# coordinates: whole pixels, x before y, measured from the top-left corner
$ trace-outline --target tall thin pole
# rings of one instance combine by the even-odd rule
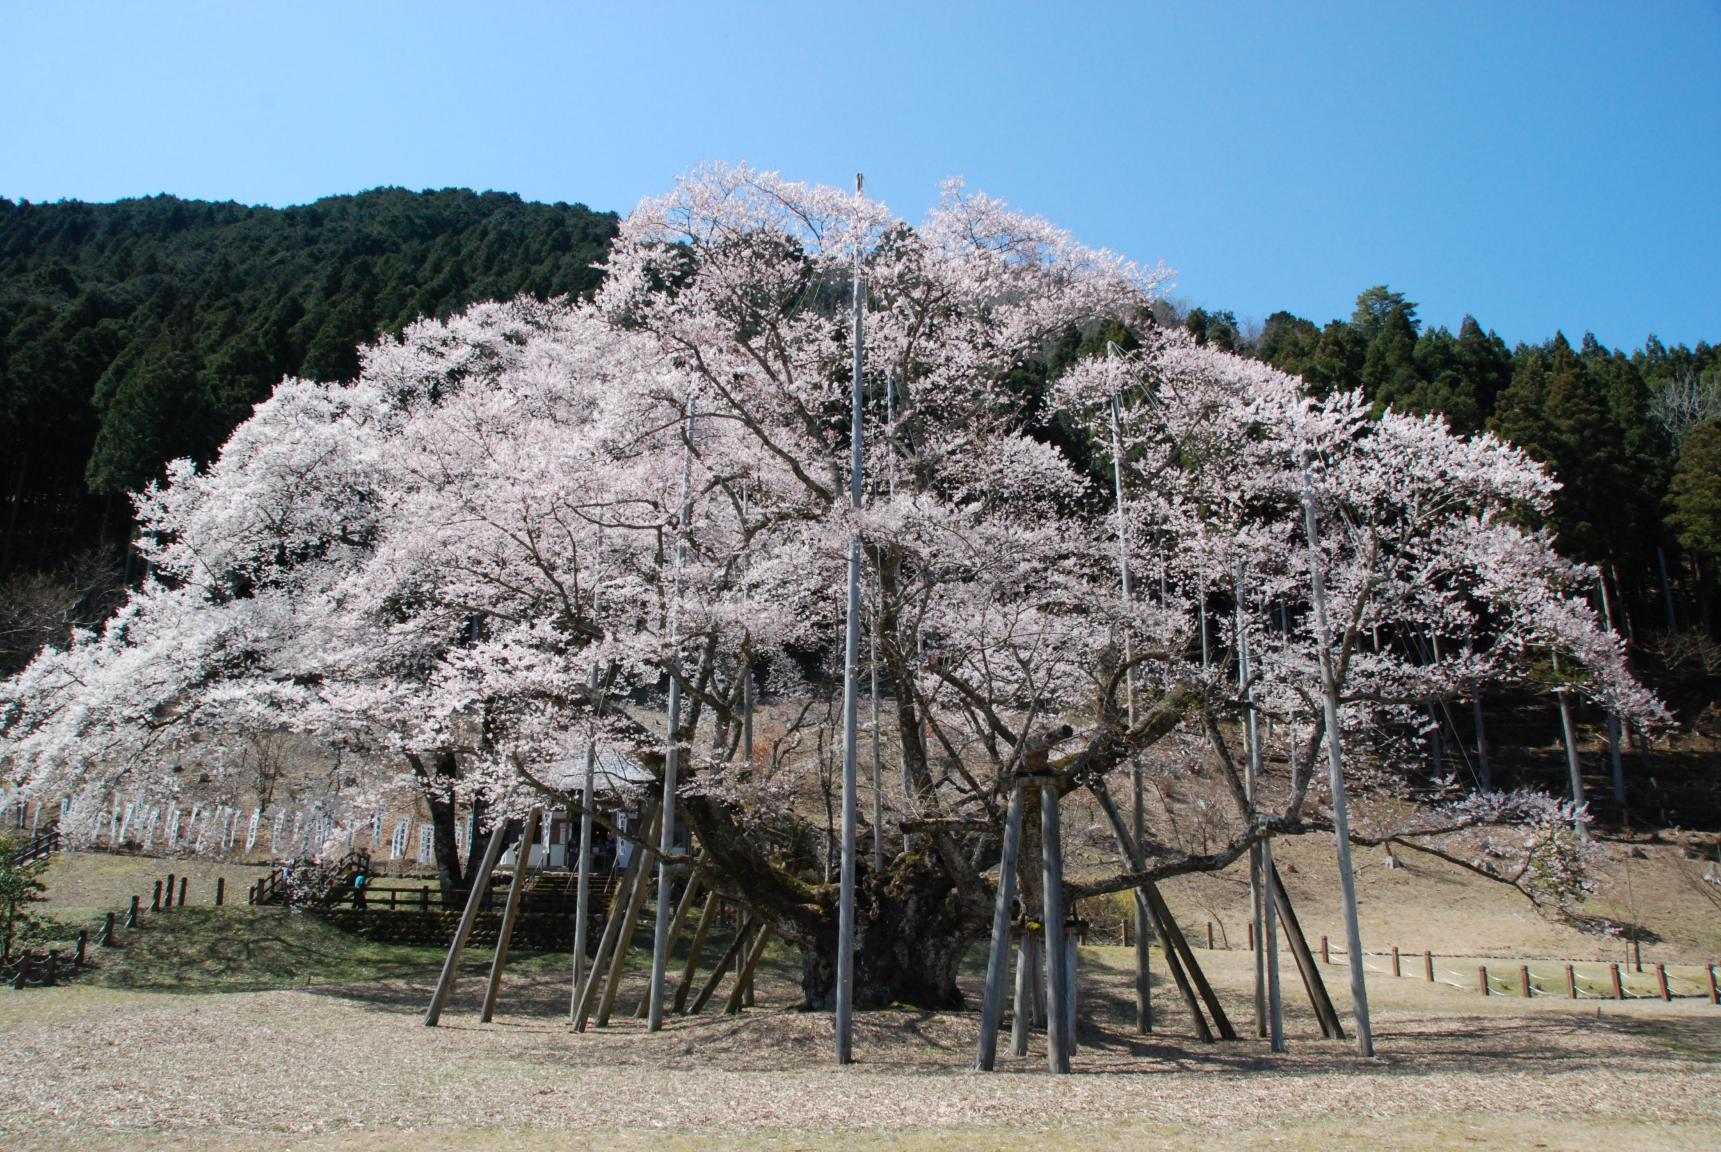
[[[1478,764],[1481,788],[1485,791],[1492,790],[1493,786],[1483,712],[1480,684],[1472,683],[1471,701],[1478,756]]]
[[[872,774],[872,814],[873,836],[872,849],[874,875],[883,875],[884,857],[882,781],[882,765],[878,676],[878,625],[875,612],[875,620],[870,639],[870,687]]]
[[[1331,651],[1331,644],[1314,488],[1307,455],[1302,462],[1303,495],[1305,528],[1309,550],[1312,596],[1316,619],[1318,659],[1322,683],[1336,847],[1338,859],[1358,1052],[1366,1057],[1374,1055],[1349,837],[1348,809],[1345,792],[1338,692]]]
[[[750,776],[753,769],[755,692],[752,661],[749,659],[743,663],[741,670],[744,677],[742,688],[742,754],[745,773]],[[748,609],[748,615],[751,616],[751,569],[749,552],[743,556],[743,593]],[[743,502],[744,515],[749,503]]]
[[[1042,895],[1047,976],[1046,995],[1047,1021],[1047,1049],[1049,1070],[1055,1074],[1068,1074],[1071,1070],[1071,1041],[1074,1035],[1073,1022],[1068,1015],[1068,982],[1072,979],[1065,944],[1066,925],[1063,892],[1063,868],[1058,789],[1049,783],[1041,785]]]
[[[669,899],[674,869],[673,853],[676,835],[675,805],[681,756],[680,733],[681,691],[679,678],[672,669],[669,690],[667,726],[668,745],[663,786],[651,983],[649,992],[648,1031],[661,1030],[670,926],[673,912]],[[690,398],[686,408],[683,469],[677,538],[673,561],[670,612],[671,663],[678,661],[679,613],[686,536],[691,514],[691,476],[693,428],[697,404]]]
[[[1016,871],[1022,832],[1024,802],[1022,787],[1011,787],[999,868],[999,879],[982,1001],[982,1017],[976,1067],[984,1071],[992,1071],[995,1065],[998,1029],[1002,1011],[1003,986],[1008,974],[1011,911],[1017,883]]]
[[[588,943],[591,866],[594,830],[592,813],[595,796],[596,730],[595,715],[599,677],[595,662],[587,676],[595,717],[590,728],[584,761],[577,870],[576,916],[570,1001],[570,1021],[576,1008],[583,977]]]
[[[1261,903],[1257,930],[1258,972],[1263,974],[1269,1038],[1273,1052],[1286,1051],[1277,941],[1277,922],[1271,887],[1274,870],[1271,839],[1267,837],[1257,847],[1257,874],[1252,877],[1252,890]],[[1264,773],[1264,741],[1252,700],[1252,663],[1244,612],[1244,570],[1239,564],[1236,585],[1237,634],[1241,696],[1246,713],[1246,731],[1249,755],[1247,789],[1252,815],[1260,811],[1259,782]]]
[[[1121,591],[1126,612],[1134,605],[1129,557],[1128,529],[1121,474],[1121,442],[1118,393],[1114,385],[1110,400],[1110,429],[1114,467],[1114,490],[1117,521]],[[1144,902],[1138,899],[1135,903],[1135,979],[1137,1027],[1139,1033],[1148,1034],[1152,1027],[1149,932],[1148,911]],[[1131,758],[1132,832],[1135,845],[1145,844],[1145,801],[1143,771],[1139,758]],[[1137,707],[1134,689],[1133,664],[1133,638],[1126,624],[1124,635],[1125,685],[1127,723],[1132,732],[1137,722]],[[1116,345],[1108,342],[1108,360],[1115,360]],[[1144,861],[1137,860],[1135,866],[1144,866]]]
[[[1618,717],[1610,708],[1606,714],[1606,731],[1615,803],[1623,810],[1626,803],[1626,796],[1620,747],[1620,725]],[[1600,585],[1605,625],[1610,633],[1615,631],[1607,585],[1606,571],[1601,574]]]
[[[1560,714],[1574,808],[1574,829],[1581,839],[1588,839],[1587,823],[1583,810],[1586,802],[1581,770],[1581,764],[1577,749],[1569,699],[1563,686],[1557,686],[1555,692]],[[1559,671],[1558,654],[1554,651],[1552,659],[1554,672],[1557,678]]]
[[[1244,589],[1243,568],[1239,564],[1235,576],[1234,620],[1237,654],[1237,669],[1239,692],[1244,711],[1244,735],[1246,743],[1245,793],[1253,821],[1257,807],[1258,739],[1255,714],[1250,699],[1250,667],[1244,608]],[[1249,888],[1254,962],[1253,1001],[1256,1036],[1268,1036],[1268,1017],[1265,935],[1267,913],[1265,908],[1262,853],[1260,843],[1249,848]]]
[[[840,1065],[852,1062],[852,1030],[855,934],[855,865],[859,662],[861,540],[858,528],[862,477],[862,392],[864,289],[861,273],[861,199],[864,177],[857,172],[855,186],[856,205],[852,287],[852,340],[850,509],[857,522],[852,526],[849,540],[847,622],[845,644],[844,735],[841,832],[842,838],[839,884],[839,930],[835,1000],[836,1059]]]

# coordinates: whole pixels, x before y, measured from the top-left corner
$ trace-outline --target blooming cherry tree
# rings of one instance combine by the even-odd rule
[[[1061,788],[1098,794],[1156,744],[1230,788],[1237,721],[1249,708],[1295,739],[1290,777],[1236,810],[1219,845],[1197,854],[1149,839],[1145,861],[1070,888],[1114,891],[1234,860],[1258,838],[1327,826],[1313,763],[1324,736],[1302,503],[1313,491],[1347,734],[1364,744],[1412,729],[1425,699],[1498,680],[1546,683],[1557,651],[1562,687],[1651,725],[1663,717],[1582,598],[1590,573],[1559,559],[1536,524],[1554,484],[1518,451],[1489,438],[1460,439],[1430,419],[1368,416],[1357,395],[1311,401],[1293,378],[1153,328],[1147,310],[1165,278],[954,184],[918,227],[865,199],[743,168],[712,167],[639,206],[623,226],[594,302],[492,303],[371,346],[353,385],[284,382],[204,471],[181,461],[138,504],[154,574],[107,627],[39,657],[0,697],[6,763],[28,788],[104,804],[120,789],[172,790],[160,750],[207,755],[224,733],[266,719],[370,751],[370,788],[413,787],[431,801],[451,884],[456,803],[507,814],[578,789],[567,763],[589,734],[652,769],[681,748],[680,802],[717,888],[750,905],[802,950],[808,1002],[827,1004],[834,982],[837,898],[809,780],[832,736],[826,700],[839,677],[848,538],[860,531],[888,723],[879,727],[906,788],[886,819],[887,866],[862,874],[856,1002],[953,1004],[957,961],[989,922],[1006,778],[1048,742]],[[1545,802],[1467,799],[1400,833],[1462,856],[1452,838],[1551,822]],[[853,352],[844,304],[857,263],[865,288],[866,506],[849,511],[847,421]],[[1019,374],[1066,333],[1125,324],[1140,347],[1079,362],[1026,404]],[[1072,444],[1106,441],[1115,396],[1129,561],[1147,595],[1122,597],[1110,484]],[[1254,655],[1246,700],[1230,663],[1237,637],[1201,624],[1236,618]],[[748,748],[750,684],[760,691],[772,748]],[[686,703],[667,732],[662,693],[672,681]]]

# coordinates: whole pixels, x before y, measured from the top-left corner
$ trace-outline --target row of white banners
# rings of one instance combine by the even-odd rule
[[[299,856],[332,848],[343,851],[363,846],[374,851],[382,848],[386,816],[380,811],[356,827],[339,822],[328,814],[312,810],[266,812],[254,807],[247,816],[241,808],[227,805],[181,807],[118,802],[93,814],[83,828],[73,828],[70,800],[59,801],[60,831],[95,846],[171,852],[216,853],[239,851],[248,856],[266,836],[270,856]],[[412,850],[418,865],[434,864],[434,828],[430,822],[398,817],[388,840],[388,860],[400,860]],[[42,806],[22,804],[14,797],[0,795],[0,827],[9,824],[34,836],[41,826]],[[456,849],[463,855],[471,837],[470,817],[456,824]]]

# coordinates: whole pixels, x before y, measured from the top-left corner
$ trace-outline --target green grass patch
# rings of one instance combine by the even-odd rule
[[[248,991],[303,986],[307,984],[434,977],[445,953],[440,948],[379,943],[338,931],[313,914],[284,908],[242,908],[189,908],[148,916],[137,929],[120,932],[121,948],[100,951],[90,980],[110,987],[175,992]]]

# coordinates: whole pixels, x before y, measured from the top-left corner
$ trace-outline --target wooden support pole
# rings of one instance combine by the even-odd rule
[[[622,916],[621,926],[609,957],[603,990],[598,999],[593,1021],[598,1028],[607,1027],[616,1001],[627,956],[651,881],[651,870],[647,860],[646,844],[660,832],[663,808],[654,811],[647,834],[635,843],[634,851],[639,857],[640,867],[635,877],[634,884]]]
[[[1160,917],[1157,887],[1148,883],[1136,889],[1136,900],[1142,915],[1137,922],[1145,921],[1158,938],[1173,980],[1189,1011],[1198,1036],[1204,1041],[1212,1041],[1213,1034],[1202,1012],[1200,1003],[1181,962],[1166,923],[1170,916]],[[1136,867],[1146,867],[1138,842],[1125,825],[1103,782],[1096,781],[1089,786],[1113,830],[1114,837],[1125,857]]]
[[[1671,997],[1665,963],[1657,963],[1655,966],[1659,993],[1663,1001],[1670,1001]]]
[[[1615,1000],[1624,1000],[1624,994],[1619,965],[1615,963],[1610,963],[1610,972],[1611,985]]]
[[[1033,985],[1036,968],[1037,937],[1025,916],[1018,934],[1011,1037],[1013,1055],[1020,1057],[1027,1055],[1030,1033],[1034,1023],[1034,1000]]]
[[[611,953],[617,948],[624,924],[628,925],[630,938],[632,925],[628,924],[625,909],[630,904],[644,868],[645,853],[641,850],[640,842],[636,841],[623,870],[622,877],[611,897],[609,912],[596,954],[591,959],[591,966],[571,1014],[571,1022],[577,1031],[584,1031],[596,1002],[597,992],[602,983]],[[651,804],[647,801],[647,811],[652,811]]]
[[[215,904],[218,908],[224,905],[225,883],[225,878],[218,876],[216,881],[215,900]]]
[[[1425,975],[1427,982],[1434,982],[1435,978],[1433,960],[1431,951],[1425,949],[1424,954],[1424,961]]]
[[[1400,957],[1400,951],[1398,946],[1393,946],[1391,954],[1392,961],[1392,972],[1394,977],[1402,977]]]
[[[737,1015],[745,1003],[753,975],[763,955],[772,933],[772,926],[761,921],[754,935],[751,947],[747,949],[745,959],[735,981],[724,1010],[726,1015]]]
[[[184,907],[186,903],[188,882],[188,877],[182,875],[179,882],[179,906]]]
[[[1721,982],[1718,982],[1716,966],[1712,964],[1707,967],[1707,972],[1709,991],[1709,1000],[1712,1005],[1721,1004]]]
[[[669,928],[666,954],[671,954],[685,928],[686,921],[703,885],[703,878],[696,862],[676,908]],[[634,1013],[635,1019],[649,1019],[650,997],[649,993],[640,1002]],[[669,1009],[673,1011],[673,998],[669,991],[666,976],[665,999]]]
[[[472,882],[466,906],[452,942],[424,1021],[426,1027],[436,1027],[454,984],[458,962],[476,919],[485,891],[507,839],[507,827],[503,823],[493,829],[477,875],[471,878]]]
[[[1344,1031],[1290,900],[1289,894],[1275,866],[1271,872],[1274,902],[1307,994],[1325,1038],[1332,1039],[1344,1039]],[[1323,955],[1327,938],[1322,937]]]
[[[1048,784],[1041,787],[1041,819],[1045,948],[1048,981],[1047,1000],[1048,1069],[1055,1074],[1068,1074],[1071,1070],[1069,1042],[1070,1029],[1066,1014],[1068,970],[1063,938],[1065,931],[1062,848],[1058,806],[1059,796],[1056,786]]]
[[[170,910],[173,906],[174,902],[175,874],[169,873],[167,879],[165,893],[165,901],[162,905],[163,910]]]
[[[1323,964],[1331,964],[1330,958],[1328,936],[1324,934],[1320,937],[1320,959]]]
[[[997,1036],[1002,1014],[1003,985],[1008,973],[1011,913],[1015,897],[1017,859],[1020,848],[1023,813],[1022,793],[1020,787],[1011,789],[999,867],[999,876],[982,1001],[981,1027],[975,1067],[983,1071],[993,1071],[996,1059]]]
[[[1212,1018],[1220,1039],[1235,1041],[1238,1037],[1221,1004],[1195,958],[1193,952],[1157,888],[1145,889],[1157,920],[1163,925],[1164,933],[1186,969],[1190,979]]]
[[[1077,1051],[1076,1024],[1078,1005],[1077,992],[1079,956],[1077,937],[1066,924],[1065,937],[1065,996],[1064,1015],[1067,1053],[1073,1058]]]
[[[1210,919],[1206,924],[1207,950],[1212,951],[1215,947],[1215,943],[1214,924]]]
[[[542,812],[540,807],[534,806],[529,812],[524,830],[517,844],[515,866],[507,897],[482,1006],[481,1021],[487,1023],[492,1021],[513,933],[524,892],[531,850],[536,838]]]
[[[1266,959],[1269,1030],[1271,1051],[1281,1053],[1286,1051],[1281,973],[1278,951],[1278,937],[1276,929],[1275,901],[1271,898],[1272,878],[1276,875],[1271,838],[1260,844],[1262,859],[1263,916],[1264,926],[1263,947]]]
[[[1480,983],[1480,987],[1482,995],[1487,996],[1491,994],[1486,967],[1485,965],[1478,968]]]
[[[1522,996],[1527,999],[1532,996],[1532,984],[1528,966],[1526,965],[1520,965],[1520,971]]]
[[[130,899],[125,926],[129,928],[135,928],[139,925],[140,913],[140,898],[134,894]]]
[[[1570,964],[1566,964],[1564,968],[1569,999],[1578,999],[1574,965]]]
[[[697,968],[699,958],[703,951],[721,899],[714,889],[708,894],[691,942],[687,960],[677,986],[671,1007],[672,1013],[683,1014]]]
[[[753,918],[749,916],[744,918],[738,927],[735,937],[688,1010],[687,1015],[697,1015],[709,1001],[732,964],[736,962],[742,951],[753,923]]]

